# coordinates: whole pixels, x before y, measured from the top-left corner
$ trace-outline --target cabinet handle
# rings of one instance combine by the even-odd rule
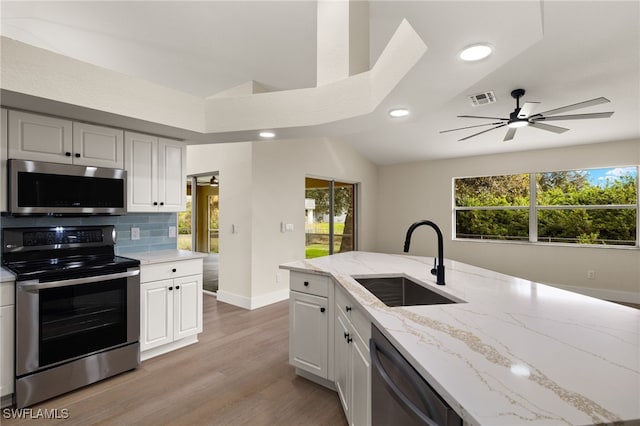
[[[344,332],[344,337],[345,339],[349,337],[351,335],[347,332]]]
[[[156,206],[159,204],[157,202],[153,202],[153,205]]]
[[[304,281],[303,285],[304,283],[304,286],[308,286],[307,287],[309,286],[309,282],[308,281]]]
[[[175,268],[173,268],[172,271],[174,273],[178,270]]]
[[[160,206],[163,206],[164,204],[164,202],[160,202]]]
[[[180,288],[179,284],[177,287],[176,285],[176,290],[179,290]]]
[[[348,312],[352,310],[352,307],[350,306],[345,306],[346,311]]]
[[[346,337],[348,338],[346,339],[348,344],[352,342],[354,340],[350,337]]]
[[[324,313],[326,309],[323,307],[321,307],[320,310],[320,312]]]
[[[74,155],[76,158],[80,158],[82,156],[78,153],[74,153],[76,154]]]
[[[65,152],[65,156],[70,157],[72,155],[71,152]]]
[[[169,291],[173,290],[173,287],[171,286],[169,287],[168,288]]]

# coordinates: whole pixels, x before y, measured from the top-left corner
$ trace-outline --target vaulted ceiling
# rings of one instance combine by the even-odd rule
[[[303,127],[287,132],[287,137],[328,136],[344,140],[374,162],[380,164],[526,150],[640,138],[640,7],[637,1],[371,1],[369,5],[370,62],[373,66],[401,21],[406,18],[429,49],[375,110],[363,116],[334,122],[312,130]],[[312,87],[316,84],[317,4],[313,1],[235,1],[166,2],[143,1],[139,2],[1,2],[2,35],[70,57],[205,98],[252,80],[273,91]],[[612,102],[576,112],[616,111],[612,118],[553,122],[571,130],[560,135],[531,128],[520,129],[513,141],[503,143],[505,129],[498,129],[465,141],[457,141],[475,129],[441,134],[440,130],[486,123],[482,120],[455,118],[459,115],[508,116],[516,104],[509,94],[515,88],[525,88],[524,101],[539,101],[540,112],[604,95]],[[475,42],[487,42],[494,46],[494,55],[476,63],[464,63],[456,55],[465,46]],[[468,95],[494,90],[497,100],[495,104],[472,107]],[[404,119],[391,119],[386,112],[396,106],[408,107],[412,113]]]

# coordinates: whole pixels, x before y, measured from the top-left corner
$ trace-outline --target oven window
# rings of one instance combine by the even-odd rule
[[[41,367],[125,343],[127,339],[126,297],[127,279],[119,279],[88,284],[40,290],[40,302],[39,363]]]

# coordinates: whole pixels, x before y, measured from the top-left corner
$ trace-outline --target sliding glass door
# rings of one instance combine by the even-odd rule
[[[311,258],[355,250],[356,239],[356,184],[315,178],[305,178],[305,208],[306,258]]]

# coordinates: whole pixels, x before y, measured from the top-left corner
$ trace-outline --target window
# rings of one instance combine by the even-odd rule
[[[305,234],[306,238],[305,249],[306,258],[313,258],[341,252],[355,251],[356,233],[356,184],[313,178],[305,178]]]
[[[455,236],[460,239],[509,240],[554,243],[638,246],[638,166],[547,172],[511,175],[461,178],[454,179]]]

